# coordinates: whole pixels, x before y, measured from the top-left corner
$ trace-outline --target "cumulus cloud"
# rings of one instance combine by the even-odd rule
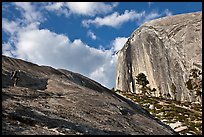
[[[116,60],[115,56],[111,50],[102,50],[90,47],[90,46],[84,43],[79,39],[75,39],[74,41],[70,41],[68,37],[62,34],[57,34],[46,29],[34,29],[30,30],[25,30],[20,32],[18,36],[18,40],[16,44],[16,50],[12,49],[10,45],[3,44],[3,54],[7,55],[11,55],[11,52],[16,55],[17,58],[19,58],[36,63],[40,65],[45,65],[52,66],[56,68],[62,68],[83,74],[93,79],[110,88],[112,88],[115,83],[115,64]]]
[[[3,18],[2,21],[2,27],[3,31],[11,35],[12,35],[19,30],[19,23],[14,21],[10,21],[5,18]]]
[[[41,21],[42,22],[43,22],[45,18],[43,18],[43,14],[42,16],[41,12],[37,11],[36,6],[29,2],[16,2],[11,4],[15,5],[15,8],[20,11],[21,15],[21,18],[15,18],[14,20],[10,20],[6,18],[2,18],[2,29],[5,33],[9,34],[11,39],[12,39],[16,36],[18,32],[24,29],[35,29],[39,27]],[[5,7],[6,5],[2,6]]]
[[[67,16],[69,16],[71,14],[87,16],[95,16],[97,14],[105,14],[110,12],[114,9],[113,8],[117,7],[118,3],[114,2],[116,3],[107,4],[103,2],[52,2],[54,3],[49,3],[44,7],[49,11],[53,11],[57,13],[57,15],[59,15],[63,14]]]
[[[117,59],[116,55],[111,55],[113,56],[109,57],[109,61],[108,59],[107,62],[103,64],[97,69],[90,74],[90,78],[94,79],[98,81],[100,81],[100,83],[105,84],[108,88],[112,89],[111,88],[115,87],[116,70],[116,63]]]
[[[65,15],[67,18],[70,14],[70,13],[65,4],[65,2],[52,2],[54,3],[50,2],[48,4],[43,7],[46,9],[46,10],[55,12],[58,16],[61,15]]]
[[[123,15],[122,13],[121,16],[118,12],[114,12],[113,14],[106,16],[102,18],[101,17],[97,17],[93,20],[91,19],[87,20],[83,20],[82,23],[83,26],[88,27],[92,24],[98,26],[110,26],[115,28],[119,27],[124,23],[129,21],[133,21],[133,20],[141,18],[143,16],[144,12],[138,13],[132,10],[131,11],[127,10],[125,10]]]
[[[57,10],[59,10],[63,7],[64,3],[65,2],[57,2],[51,3],[52,2],[48,3],[49,4],[44,7],[48,10],[54,11]]]
[[[28,2],[16,2],[14,3],[17,9],[21,11],[21,16],[22,14],[25,20],[26,25],[27,23],[31,23],[36,21],[40,21],[44,20],[43,16],[42,16],[41,12],[36,9],[36,6],[33,6],[32,3]]]
[[[87,36],[91,37],[93,40],[96,40],[97,37],[96,36],[90,29],[87,33]]]
[[[101,13],[103,14],[111,12],[115,6],[116,7],[119,4],[115,3],[111,4],[106,4],[102,2],[67,2],[66,4],[67,6],[73,14],[85,15],[90,16],[95,16],[97,14],[101,14]]]
[[[83,20],[82,23],[83,26],[88,28],[90,25],[94,25],[99,27],[102,26],[107,26],[111,27],[116,28],[120,27],[121,25],[129,21],[134,21],[139,25],[140,25],[145,22],[164,16],[168,16],[172,15],[172,12],[167,9],[166,10],[160,13],[154,10],[150,12],[143,11],[139,12],[137,12],[133,10],[129,11],[130,10],[124,10],[126,11],[122,14],[117,13],[119,12],[115,12],[110,15],[108,15],[104,17],[97,17],[94,19]]]
[[[42,14],[38,13],[36,9],[36,5],[32,3],[15,3],[16,8],[21,12],[21,16],[12,21],[10,21],[6,18],[2,21],[4,25],[2,27],[5,32],[10,34],[9,42],[2,43],[2,54],[12,57],[18,58],[35,63],[41,65],[46,65],[51,66],[57,68],[62,68],[85,75],[99,82],[103,85],[112,88],[115,84],[115,56],[111,50],[99,49],[93,48],[80,40],[81,39],[77,39],[70,41],[69,37],[62,34],[58,34],[51,31],[47,29],[39,29],[40,21],[41,23]],[[89,31],[90,36],[94,39],[96,38],[95,34],[91,31]],[[48,7],[51,9],[60,9],[61,5],[54,5],[57,7]]]
[[[112,45],[112,49],[116,52],[122,49],[122,48],[127,41],[129,39],[125,37],[119,37],[115,38],[115,39],[112,43],[113,47]]]

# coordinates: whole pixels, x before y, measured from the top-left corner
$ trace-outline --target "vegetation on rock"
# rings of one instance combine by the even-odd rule
[[[201,98],[202,94],[202,72],[199,70],[195,68],[194,68],[190,70],[190,73],[188,81],[186,83],[186,87],[192,92],[190,93],[195,93],[196,97],[197,98],[201,100],[202,100],[202,96]]]
[[[146,96],[139,94],[127,92],[125,92],[117,90],[117,93],[127,97],[140,105],[145,109],[150,112],[150,114],[161,121],[170,126],[181,135],[202,135],[202,106],[203,105],[192,102],[182,102],[163,98],[159,97],[154,97]],[[180,123],[180,125],[176,124]]]

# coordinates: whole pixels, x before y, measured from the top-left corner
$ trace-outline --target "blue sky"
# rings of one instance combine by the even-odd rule
[[[154,19],[179,14],[202,11],[202,2],[58,2],[39,2],[35,3],[29,2],[18,3],[12,2],[2,2],[2,54],[13,57],[22,59],[41,65],[47,65],[56,68],[63,68],[80,73],[99,82],[106,87],[111,88],[115,86],[115,72],[117,57],[115,53],[122,48],[124,44],[133,31],[145,22]]]

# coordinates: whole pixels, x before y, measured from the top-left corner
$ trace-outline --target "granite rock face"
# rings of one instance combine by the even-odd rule
[[[2,134],[5,135],[79,135],[147,135],[167,135],[176,134],[176,132],[168,126],[152,116],[145,110],[137,104],[116,93],[111,91],[100,84],[86,77],[76,73],[68,71],[69,70],[56,69],[46,66],[39,66],[35,64],[18,59],[12,58],[2,55]],[[19,83],[17,83],[17,87],[13,87],[10,77],[10,73],[15,69],[19,69],[21,70]]]
[[[150,88],[155,88],[156,92],[154,96],[159,96],[160,92],[164,96],[170,94],[171,98],[181,101],[188,101],[192,102],[196,101],[200,101],[196,96],[194,92],[192,92],[187,88],[186,83],[189,78],[190,72],[193,68],[202,71],[202,13],[200,12],[193,13],[183,14],[165,17],[154,20],[147,22],[142,25],[132,33],[130,37],[124,46],[117,54],[118,55],[116,81],[116,89],[123,91],[127,91],[139,93],[140,91],[135,79],[139,73],[144,73],[149,81]],[[173,90],[176,90],[176,94],[173,93]]]

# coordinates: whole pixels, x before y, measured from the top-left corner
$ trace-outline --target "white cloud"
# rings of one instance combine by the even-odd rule
[[[166,16],[171,16],[173,14],[169,9],[165,9],[164,14],[165,12]]]
[[[114,12],[113,14],[103,17],[105,18],[97,17],[93,20],[89,19],[90,20],[84,20],[82,21],[82,25],[86,27],[89,27],[90,24],[93,24],[97,26],[110,26],[115,28],[119,27],[124,23],[129,21],[133,21],[133,20],[141,18],[143,16],[144,12],[138,13],[132,10],[131,11],[125,10],[124,14],[121,14],[121,16],[118,12]]]
[[[99,27],[102,26],[109,26],[114,28],[118,28],[119,27],[124,23],[130,21],[134,21],[139,25],[143,24],[143,23],[163,16],[168,16],[172,15],[172,12],[167,9],[166,10],[160,13],[154,10],[148,13],[144,11],[138,12],[131,10],[132,11],[125,10],[124,14],[120,14],[117,12],[115,12],[110,15],[108,15],[102,18],[103,17],[97,17],[94,19],[83,20],[82,23],[83,26],[85,27],[89,27],[90,25],[94,25]]]
[[[52,66],[56,68],[62,68],[85,75],[95,80],[108,87],[112,88],[115,84],[115,56],[111,50],[103,50],[92,48],[84,43],[79,39],[75,39],[72,43],[67,36],[61,34],[57,34],[46,29],[35,29],[29,30],[25,29],[19,32],[18,39],[16,45],[16,50],[12,49],[10,45],[3,45],[3,54],[11,56],[14,53],[18,59],[19,58],[36,63],[42,65],[47,65]]]
[[[154,10],[148,13],[147,14],[144,10],[144,14],[145,13],[143,17],[138,20],[137,24],[140,25],[144,23],[145,22],[147,22],[151,20],[166,16],[171,16],[172,14],[172,12],[170,10],[166,9],[162,12],[160,14],[158,11]]]
[[[14,49],[10,43],[9,42],[7,43],[3,43],[2,46],[2,54],[4,54],[4,55],[12,57],[16,55],[16,53]]]
[[[47,9],[53,11],[61,9],[64,4],[64,2],[55,2],[53,3],[47,3],[49,4],[44,7]]]
[[[54,3],[51,2],[47,4],[47,6],[46,4],[44,8],[48,10],[49,11],[51,11],[56,12],[56,13],[58,16],[62,14],[64,14],[67,18],[70,14],[70,13],[67,8],[64,2],[52,2]]]
[[[8,20],[7,18],[3,18],[2,21],[2,30],[9,35],[9,40],[6,42],[1,44],[5,54],[9,56],[13,56],[16,57],[16,53],[14,50],[16,42],[17,44],[18,38],[17,36],[20,35],[18,34],[24,31],[38,29],[41,22],[45,20],[44,19],[40,11],[38,11],[35,4],[28,2],[16,2],[11,4],[14,5],[16,9],[20,11],[20,16],[19,16],[12,20]],[[2,6],[5,8],[6,8],[12,8],[7,5]],[[10,50],[5,50],[9,48],[7,47],[11,47]],[[4,13],[5,11],[5,9],[4,8]],[[12,14],[11,12],[10,14]]]
[[[71,12],[74,14],[82,15],[91,16],[95,16],[97,14],[105,14],[111,12],[115,6],[116,7],[118,4],[119,3],[106,4],[103,2],[67,2],[66,4],[70,11]]]
[[[8,20],[7,18],[3,18],[2,21],[2,30],[8,34],[9,34],[11,38],[15,37],[14,35],[20,31],[24,29],[34,29],[38,28],[41,22],[45,20],[45,19],[41,13],[41,12],[37,10],[36,5],[33,4],[29,2],[16,2],[11,4],[15,5],[15,8],[20,11],[21,15],[20,17],[15,18],[15,20]],[[5,5],[4,6],[5,8]]]
[[[37,11],[36,4],[30,3],[14,3],[19,11],[20,9],[21,17],[16,18],[16,20],[10,21],[6,18],[2,20],[3,25],[2,27],[4,31],[10,34],[10,37],[7,43],[2,43],[2,54],[12,57],[20,58],[40,65],[46,65],[51,66],[57,68],[62,68],[85,75],[99,82],[103,85],[112,88],[115,84],[115,56],[112,50],[99,49],[93,48],[88,45],[84,43],[79,39],[77,39],[70,41],[68,37],[64,35],[55,33],[49,30],[45,29],[39,29],[39,26],[42,21],[43,17],[41,13]],[[93,39],[97,38],[95,34],[91,31],[88,32]],[[53,8],[53,10],[61,8],[61,4],[55,6],[57,7],[49,7],[50,9]],[[48,5],[45,2],[44,5]]]
[[[112,43],[113,47],[111,48],[116,52],[122,49],[125,43],[127,42],[128,38],[124,37],[119,37],[115,38],[115,39]]]
[[[115,3],[107,4],[103,2],[51,2],[53,3],[49,3],[44,7],[49,11],[53,11],[58,15],[64,14],[66,16],[70,16],[68,15],[72,14],[87,16],[95,16],[97,14],[105,14],[111,12],[118,4],[119,3]]]
[[[15,7],[21,11],[21,15],[24,17],[25,21],[24,21],[26,24],[31,23],[35,21],[40,21],[44,20],[44,19],[40,11],[37,11],[36,6],[32,5],[32,3],[28,2],[15,2],[14,4],[17,6]]]
[[[97,37],[96,36],[90,29],[87,33],[87,36],[91,37],[93,40],[96,40]]]
[[[2,27],[3,31],[11,35],[12,35],[16,32],[17,32],[19,28],[19,24],[18,23],[14,21],[10,21],[4,18],[2,20]]]
[[[111,89],[111,88],[115,87],[116,69],[116,61],[117,59],[116,55],[112,55],[114,56],[109,57],[106,63],[103,64],[97,69],[90,74],[90,78],[94,79],[105,85],[109,88]]]
[[[146,22],[159,17],[162,15],[158,13],[159,12],[153,11],[147,14],[145,14],[144,19],[143,18],[142,22]]]

